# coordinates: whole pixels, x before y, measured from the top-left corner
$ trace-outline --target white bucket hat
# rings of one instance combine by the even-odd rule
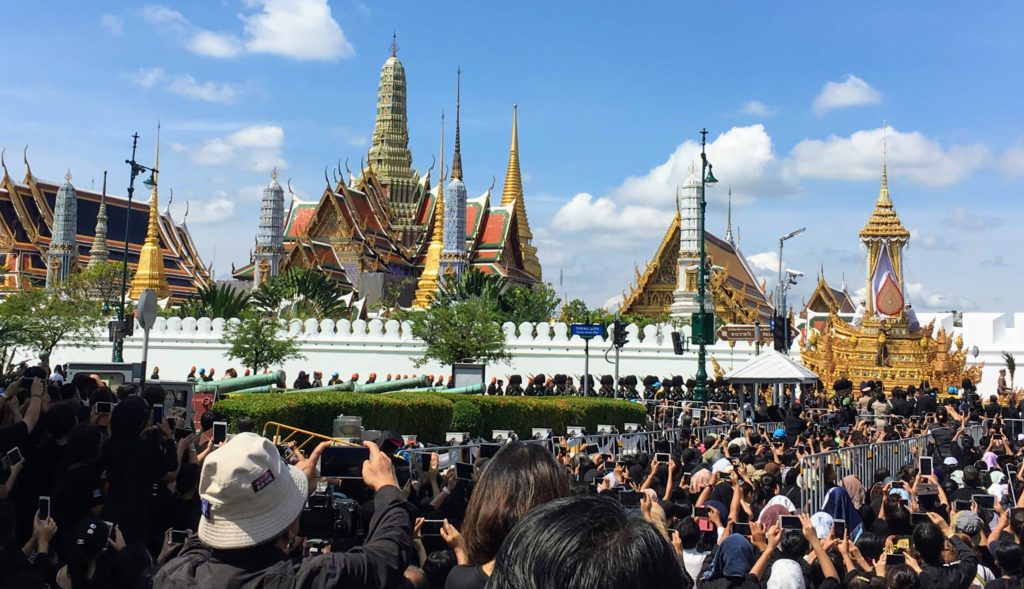
[[[240,433],[207,457],[202,468],[199,487],[203,512],[198,531],[199,539],[210,547],[220,549],[244,548],[261,544],[280,536],[299,516],[307,498],[308,482],[304,472],[282,461],[277,449],[270,440],[254,433]]]

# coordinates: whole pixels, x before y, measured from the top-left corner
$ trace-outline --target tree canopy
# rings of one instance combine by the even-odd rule
[[[443,305],[434,305],[428,309],[412,313],[410,318],[414,337],[421,339],[426,345],[423,355],[415,361],[416,367],[421,366],[433,359],[447,366],[464,361],[487,363],[502,361],[507,362],[511,357],[506,348],[504,333],[498,322],[498,313],[491,302],[480,296]]]
[[[305,358],[300,352],[294,337],[283,335],[284,321],[275,316],[250,310],[242,312],[239,319],[227,321],[221,341],[230,347],[226,353],[228,357],[239,361],[255,373],[265,368],[276,367],[289,360]]]

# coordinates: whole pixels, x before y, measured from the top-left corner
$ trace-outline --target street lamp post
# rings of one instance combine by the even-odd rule
[[[782,353],[787,354],[791,344],[790,339],[790,326],[788,320],[786,294],[790,283],[783,281],[783,248],[786,241],[803,233],[806,228],[801,228],[779,238],[779,256],[778,279],[775,296],[775,315],[774,319],[776,332],[782,331]],[[775,401],[777,405],[781,403],[782,397],[782,385],[775,384]],[[791,276],[792,284],[797,283]]]
[[[124,162],[130,166],[130,181],[127,191],[128,203],[126,211],[124,235],[120,301],[117,314],[117,325],[114,331],[114,338],[112,354],[112,362],[118,363],[123,362],[123,348],[126,329],[126,307],[129,242],[129,235],[131,206],[134,190],[134,181],[139,174],[148,171],[151,175],[143,184],[150,188],[156,185],[154,175],[158,170],[137,163],[135,159],[138,140],[139,136],[137,132],[132,135],[133,141],[132,158]]]
[[[705,334],[713,331],[714,327],[705,325],[708,320],[713,321],[713,314],[705,314],[705,292],[706,288],[707,266],[705,239],[705,219],[706,205],[705,190],[707,186],[714,185],[717,181],[712,172],[712,167],[707,158],[705,149],[706,145],[706,136],[708,132],[706,128],[701,130],[701,183],[699,225],[698,232],[699,250],[698,285],[696,301],[700,320],[699,324],[691,325],[691,330],[698,328],[698,360],[694,398],[698,402],[702,402],[706,399],[707,389],[706,348],[707,343]]]

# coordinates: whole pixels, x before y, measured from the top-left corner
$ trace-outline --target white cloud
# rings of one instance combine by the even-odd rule
[[[157,83],[166,78],[166,72],[161,68],[142,68],[136,73],[135,80],[138,85],[146,89],[152,89]]]
[[[235,203],[225,198],[214,197],[215,198],[190,204],[189,224],[196,225],[216,223],[230,218],[234,215],[235,207]]]
[[[881,94],[866,82],[852,74],[848,74],[845,80],[841,82],[828,81],[814,101],[814,111],[820,115],[832,109],[856,106],[877,104],[881,103]]]
[[[284,130],[277,126],[267,125],[256,125],[239,130],[223,138],[219,137],[208,140],[189,153],[190,160],[197,165],[212,166],[232,164],[247,170],[268,173],[274,167],[285,168],[287,164],[280,153],[284,138]]]
[[[914,227],[909,230],[911,235],[910,242],[913,247],[931,251],[952,249],[952,244],[948,241],[931,234],[925,233]]]
[[[990,257],[985,259],[981,263],[982,266],[1000,267],[1008,267],[1009,265],[1006,261],[1002,255],[994,255]]]
[[[754,100],[745,103],[739,113],[755,117],[765,117],[772,116],[776,111],[760,101]]]
[[[215,103],[228,104],[233,103],[238,94],[237,88],[230,83],[213,81],[199,82],[192,76],[188,74],[170,75],[160,67],[139,69],[134,79],[138,85],[146,89],[151,89],[159,85],[173,94],[190,99]]]
[[[770,195],[775,196],[792,194],[796,189],[792,182],[779,170],[771,139],[761,123],[745,127],[734,127],[719,136],[707,146],[708,158],[718,179],[732,188],[734,204],[741,204],[752,199],[756,195]],[[618,187],[611,191],[611,196],[617,199],[645,202],[668,208],[673,206],[676,188],[682,185],[690,174],[689,169],[691,162],[699,166],[700,158],[700,145],[694,141],[686,141],[678,146],[666,161],[653,168],[644,176],[630,176]],[[709,189],[707,195],[709,201],[725,202],[727,191],[719,187]]]
[[[988,149],[981,144],[965,145],[952,145],[947,148],[918,132],[900,132],[889,126],[887,132],[882,128],[858,131],[847,137],[830,136],[824,140],[806,139],[797,144],[791,151],[788,163],[799,176],[824,179],[867,180],[880,178],[883,143],[883,136],[887,135],[889,176],[906,178],[913,183],[936,186],[953,184],[963,179],[983,165],[988,155]]]
[[[580,193],[576,195],[557,212],[554,218],[554,225],[561,230],[570,232],[585,231],[604,231],[613,230],[635,234],[646,234],[663,232],[672,218],[662,211],[651,207],[628,205],[620,208],[610,197],[594,198],[590,193]]]
[[[756,270],[777,274],[778,271],[779,259],[778,253],[774,251],[767,251],[751,255],[746,257],[749,264]]]
[[[124,18],[111,14],[103,14],[100,19],[100,24],[103,29],[113,36],[121,36],[123,33]]]
[[[1018,144],[1006,151],[1000,159],[999,166],[1003,173],[1011,177],[1020,177],[1024,176],[1024,144]]]
[[[189,226],[211,224],[230,219],[235,215],[235,204],[223,190],[216,190],[210,198],[205,199],[175,200],[171,206],[171,217],[179,222],[184,218]],[[185,217],[187,211],[187,220]]]
[[[946,214],[942,221],[946,225],[959,230],[974,232],[979,232],[1001,224],[1002,219],[998,217],[981,214],[970,211],[965,208],[956,208]]]
[[[242,33],[208,30],[194,24],[178,11],[162,5],[149,5],[144,8],[143,17],[149,23],[162,28],[179,39],[184,46],[194,53],[217,58],[233,58],[248,53],[266,53],[301,60],[317,60],[328,61],[354,56],[354,49],[339,24],[333,17],[327,0],[246,0],[245,5],[254,12],[239,15],[242,25]]]
[[[232,58],[241,55],[244,50],[244,45],[240,39],[230,34],[201,30],[195,32],[187,42],[187,47],[195,53],[209,57],[222,58]]]

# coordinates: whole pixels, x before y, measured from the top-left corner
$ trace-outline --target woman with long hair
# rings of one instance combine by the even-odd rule
[[[494,567],[494,560],[502,543],[515,524],[533,508],[570,494],[569,481],[564,468],[557,463],[548,449],[540,444],[512,442],[502,447],[486,466],[475,485],[463,520],[461,534],[445,521],[442,534],[456,552],[459,565],[449,574],[446,584],[447,589],[481,589],[486,585]]]

